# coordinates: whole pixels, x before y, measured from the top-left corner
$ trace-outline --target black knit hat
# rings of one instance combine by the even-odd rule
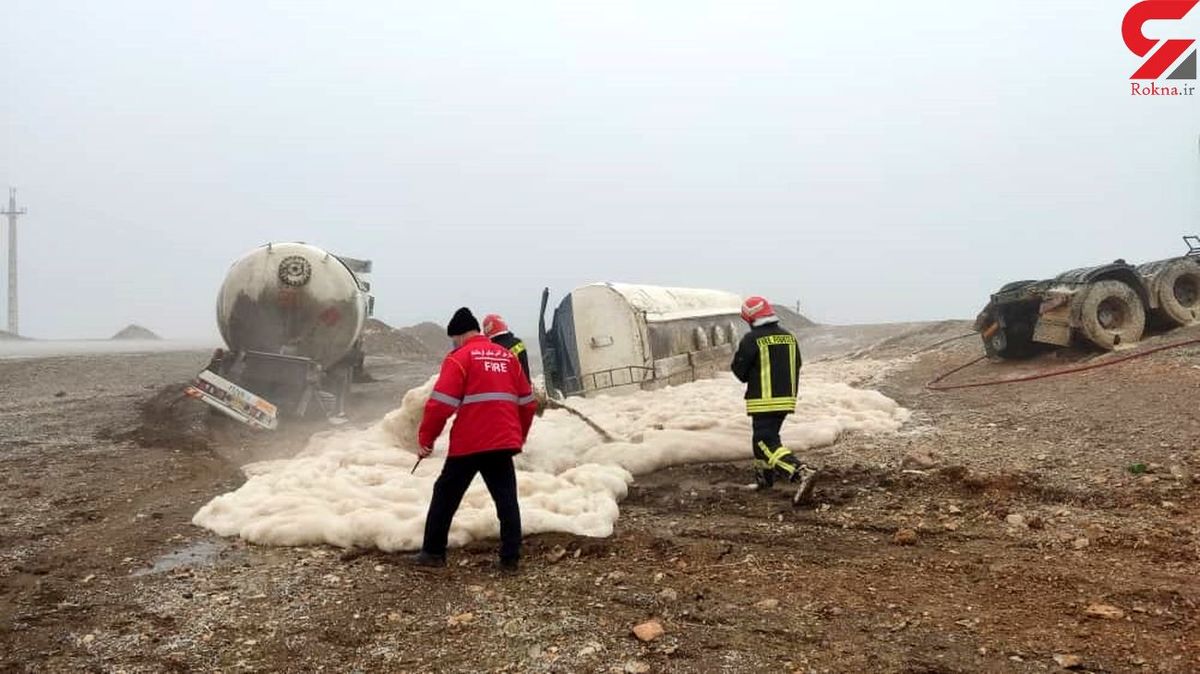
[[[447,327],[447,336],[452,337],[459,336],[472,331],[479,332],[480,326],[477,320],[468,308],[462,307],[457,310],[450,321]]]

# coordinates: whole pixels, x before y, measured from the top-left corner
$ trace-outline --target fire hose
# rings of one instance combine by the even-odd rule
[[[560,401],[549,398],[545,400],[545,406],[550,409],[561,409],[582,420],[591,428],[600,435],[604,442],[614,442],[615,438],[608,432],[583,413],[571,407]]]
[[[925,388],[932,391],[939,392],[971,388],[978,388],[1032,381],[1093,370],[1111,366],[1145,357],[1160,352],[1192,345],[1200,345],[1200,339],[1191,339],[1153,347],[1111,359],[1022,376],[957,384],[942,384],[944,380],[986,359],[986,355],[981,356],[941,374],[926,384]]]

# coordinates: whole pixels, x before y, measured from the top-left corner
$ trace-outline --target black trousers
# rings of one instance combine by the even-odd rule
[[[519,559],[522,533],[515,472],[513,461],[516,450],[495,450],[447,459],[434,487],[424,532],[423,552],[435,555],[445,555],[448,535],[452,520],[466,491],[477,473],[481,475],[493,499],[500,524],[500,558],[505,559]]]
[[[777,412],[752,414],[752,447],[755,464],[756,480],[768,487],[773,484],[776,473],[788,479],[793,479],[799,461],[787,448],[783,447],[780,435],[781,428],[788,413]]]

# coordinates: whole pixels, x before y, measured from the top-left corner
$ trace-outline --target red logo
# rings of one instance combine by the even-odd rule
[[[1172,39],[1160,40],[1147,38],[1143,32],[1146,22],[1158,20],[1181,20],[1198,4],[1200,0],[1146,0],[1133,6],[1123,19],[1122,32],[1125,43],[1132,52],[1140,57],[1149,57],[1130,79],[1137,80],[1158,80],[1191,49],[1197,40],[1191,39]],[[1192,51],[1166,79],[1196,79],[1196,50]]]

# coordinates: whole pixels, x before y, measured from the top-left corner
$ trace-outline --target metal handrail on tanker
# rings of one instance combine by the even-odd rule
[[[563,380],[564,388],[562,392],[566,395],[572,395],[586,391],[601,390],[651,382],[655,379],[654,368],[645,366],[624,366],[587,373],[576,377],[568,377]],[[618,382],[618,378],[614,374],[625,371],[628,375],[624,381]],[[607,376],[607,383],[600,384],[601,378]],[[641,375],[635,378],[635,374]],[[585,384],[591,383],[590,387]]]

